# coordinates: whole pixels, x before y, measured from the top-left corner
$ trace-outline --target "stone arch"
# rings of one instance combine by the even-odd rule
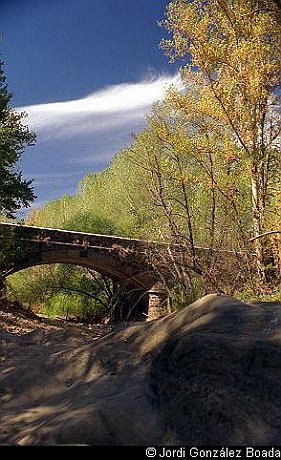
[[[157,294],[155,288],[158,277],[143,255],[147,247],[147,242],[125,238],[52,229],[11,224],[0,224],[0,228],[10,229],[20,241],[20,249],[7,260],[5,267],[1,269],[1,274],[4,278],[19,271],[33,266],[58,263],[69,264],[90,268],[100,273],[107,275],[123,284],[126,288],[137,291],[140,299],[141,307],[150,319],[155,319],[155,313],[152,318],[149,312],[150,302],[155,312],[155,305],[157,301]],[[163,287],[159,291],[159,301],[163,302]]]

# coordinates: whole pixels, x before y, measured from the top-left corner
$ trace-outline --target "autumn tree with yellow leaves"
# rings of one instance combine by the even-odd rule
[[[191,120],[200,119],[201,129],[208,136],[215,131],[221,138],[221,145],[224,150],[226,167],[240,163],[243,173],[247,173],[252,212],[251,235],[254,241],[258,272],[261,279],[265,278],[266,251],[264,239],[259,237],[268,229],[266,220],[268,203],[271,198],[280,174],[280,116],[281,36],[280,13],[275,1],[251,0],[176,0],[168,4],[166,18],[162,24],[172,36],[170,40],[163,40],[161,45],[171,60],[183,59],[181,74],[184,91],[170,90],[167,101],[171,108],[181,111]]]

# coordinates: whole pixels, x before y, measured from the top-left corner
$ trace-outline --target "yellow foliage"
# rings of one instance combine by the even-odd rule
[[[187,91],[177,95],[175,90],[168,92],[167,104],[182,110],[192,118],[192,115],[210,117],[217,122],[229,126],[235,139],[243,148],[245,154],[256,158],[261,153],[259,149],[263,141],[260,136],[271,113],[270,106],[280,83],[281,39],[281,28],[276,5],[273,1],[263,2],[259,0],[254,1],[222,0],[193,1],[175,0],[167,6],[167,19],[162,23],[172,35],[172,39],[162,41],[162,47],[171,58],[186,58],[186,64],[182,70],[182,80]]]

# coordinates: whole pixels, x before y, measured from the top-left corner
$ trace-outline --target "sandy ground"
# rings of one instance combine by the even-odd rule
[[[281,304],[249,305],[227,296],[209,295],[180,311],[156,322],[117,326],[94,326],[92,330],[59,322],[23,318],[20,313],[0,312],[0,444],[17,445],[52,445],[56,444],[109,445],[231,445],[281,445]]]

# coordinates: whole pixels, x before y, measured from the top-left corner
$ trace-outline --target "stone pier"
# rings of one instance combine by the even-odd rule
[[[165,316],[169,313],[168,300],[168,294],[166,288],[162,282],[158,282],[153,285],[153,287],[148,291],[149,297],[148,314],[147,321],[155,320]]]

